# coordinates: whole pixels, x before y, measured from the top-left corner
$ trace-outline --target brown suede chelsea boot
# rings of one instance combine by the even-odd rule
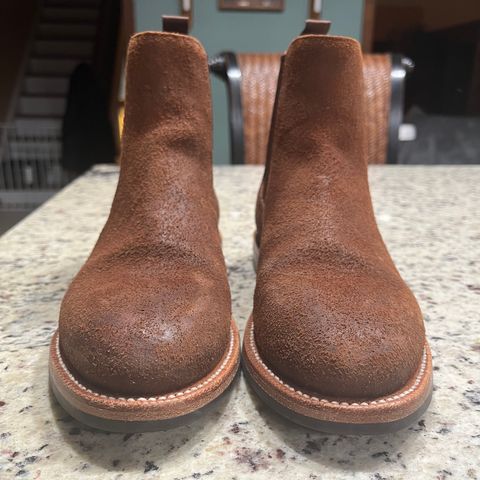
[[[253,313],[246,327],[243,356],[246,375],[259,396],[280,413],[299,424],[322,431],[336,433],[383,433],[403,428],[419,417],[429,404],[432,388],[431,355],[425,336],[422,314],[414,296],[400,276],[387,250],[376,225],[368,185],[365,140],[362,56],[360,46],[354,39],[306,33],[291,44],[283,59],[272,122],[267,163],[257,202],[257,245],[259,253]]]
[[[112,431],[145,431],[167,428],[190,419],[225,391],[234,378],[239,363],[239,340],[237,328],[231,316],[231,300],[218,226],[218,206],[212,183],[212,129],[210,84],[206,52],[197,40],[181,33],[185,20],[166,21],[165,25],[177,25],[174,32],[136,34],[130,41],[127,60],[126,111],[119,182],[108,220],[89,258],[71,284],[62,303],[58,330],[52,338],[50,356],[50,380],[53,391],[64,408],[76,418],[91,426]]]

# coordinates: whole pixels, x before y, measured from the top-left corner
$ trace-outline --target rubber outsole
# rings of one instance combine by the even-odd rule
[[[205,413],[231,385],[237,373],[240,361],[240,343],[238,331],[234,321],[232,319],[230,343],[227,350],[215,369],[199,381],[181,391],[168,393],[158,396],[132,397],[128,398],[117,396],[89,387],[69,370],[62,358],[59,347],[58,332],[54,334],[50,345],[49,377],[51,389],[61,406],[73,417],[90,427],[106,431],[130,433],[164,430],[192,422]]]

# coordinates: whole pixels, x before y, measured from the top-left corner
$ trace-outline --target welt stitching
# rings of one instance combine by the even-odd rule
[[[231,357],[232,357],[235,340],[235,334],[232,328],[230,331],[230,340],[229,349],[227,355],[220,366],[210,375],[206,379],[200,383],[184,390],[165,395],[146,398],[144,397],[119,397],[102,394],[86,387],[74,377],[68,369],[63,360],[60,352],[59,341],[59,337],[57,334],[56,345],[56,355],[63,370],[74,383],[80,388],[86,392],[99,398],[111,400],[125,401],[131,403],[158,402],[162,402],[190,394],[198,390],[214,380],[225,368]]]
[[[269,375],[292,392],[295,396],[320,402],[324,405],[337,406],[351,406],[356,407],[374,405],[378,405],[397,401],[410,394],[417,389],[424,376],[427,362],[427,354],[426,349],[424,347],[420,369],[416,377],[413,385],[408,389],[399,394],[393,395],[387,398],[383,398],[366,402],[343,402],[333,401],[307,394],[291,386],[282,380],[270,369],[266,365],[260,357],[254,341],[253,320],[252,322],[250,336],[250,346],[256,359]]]

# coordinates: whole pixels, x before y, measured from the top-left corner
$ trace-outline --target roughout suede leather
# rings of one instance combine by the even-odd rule
[[[362,58],[359,43],[352,39],[319,35],[308,35],[296,39],[286,52],[280,77],[265,174],[257,202],[257,239],[260,249],[253,315],[255,340],[262,359],[278,376],[301,389],[336,398],[365,399],[386,395],[404,386],[419,366],[425,339],[422,315],[415,298],[400,276],[387,251],[375,222],[368,185],[365,136]]]
[[[207,54],[195,39],[184,35],[146,32],[132,37],[128,51],[126,96],[126,112],[119,183],[108,220],[91,255],[70,286],[61,307],[59,333],[61,352],[70,368],[95,388],[127,395],[162,394],[180,389],[199,380],[211,372],[227,350],[230,336],[231,301],[218,227],[218,207],[212,180],[211,102]]]

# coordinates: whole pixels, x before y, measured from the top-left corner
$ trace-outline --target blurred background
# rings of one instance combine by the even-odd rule
[[[135,31],[162,30],[162,15],[187,15],[190,19],[191,33],[204,44],[210,59],[214,115],[214,161],[218,164],[260,164],[264,162],[269,123],[281,53],[303,28],[306,19],[324,19],[332,22],[330,34],[354,37],[361,42],[364,53],[365,92],[367,103],[365,115],[368,137],[368,161],[377,164],[411,164],[480,163],[480,8],[478,0],[462,0],[454,4],[445,0],[78,0],[22,0],[22,2],[0,1],[0,235],[94,163],[118,162],[124,103],[124,65],[128,39]]]

